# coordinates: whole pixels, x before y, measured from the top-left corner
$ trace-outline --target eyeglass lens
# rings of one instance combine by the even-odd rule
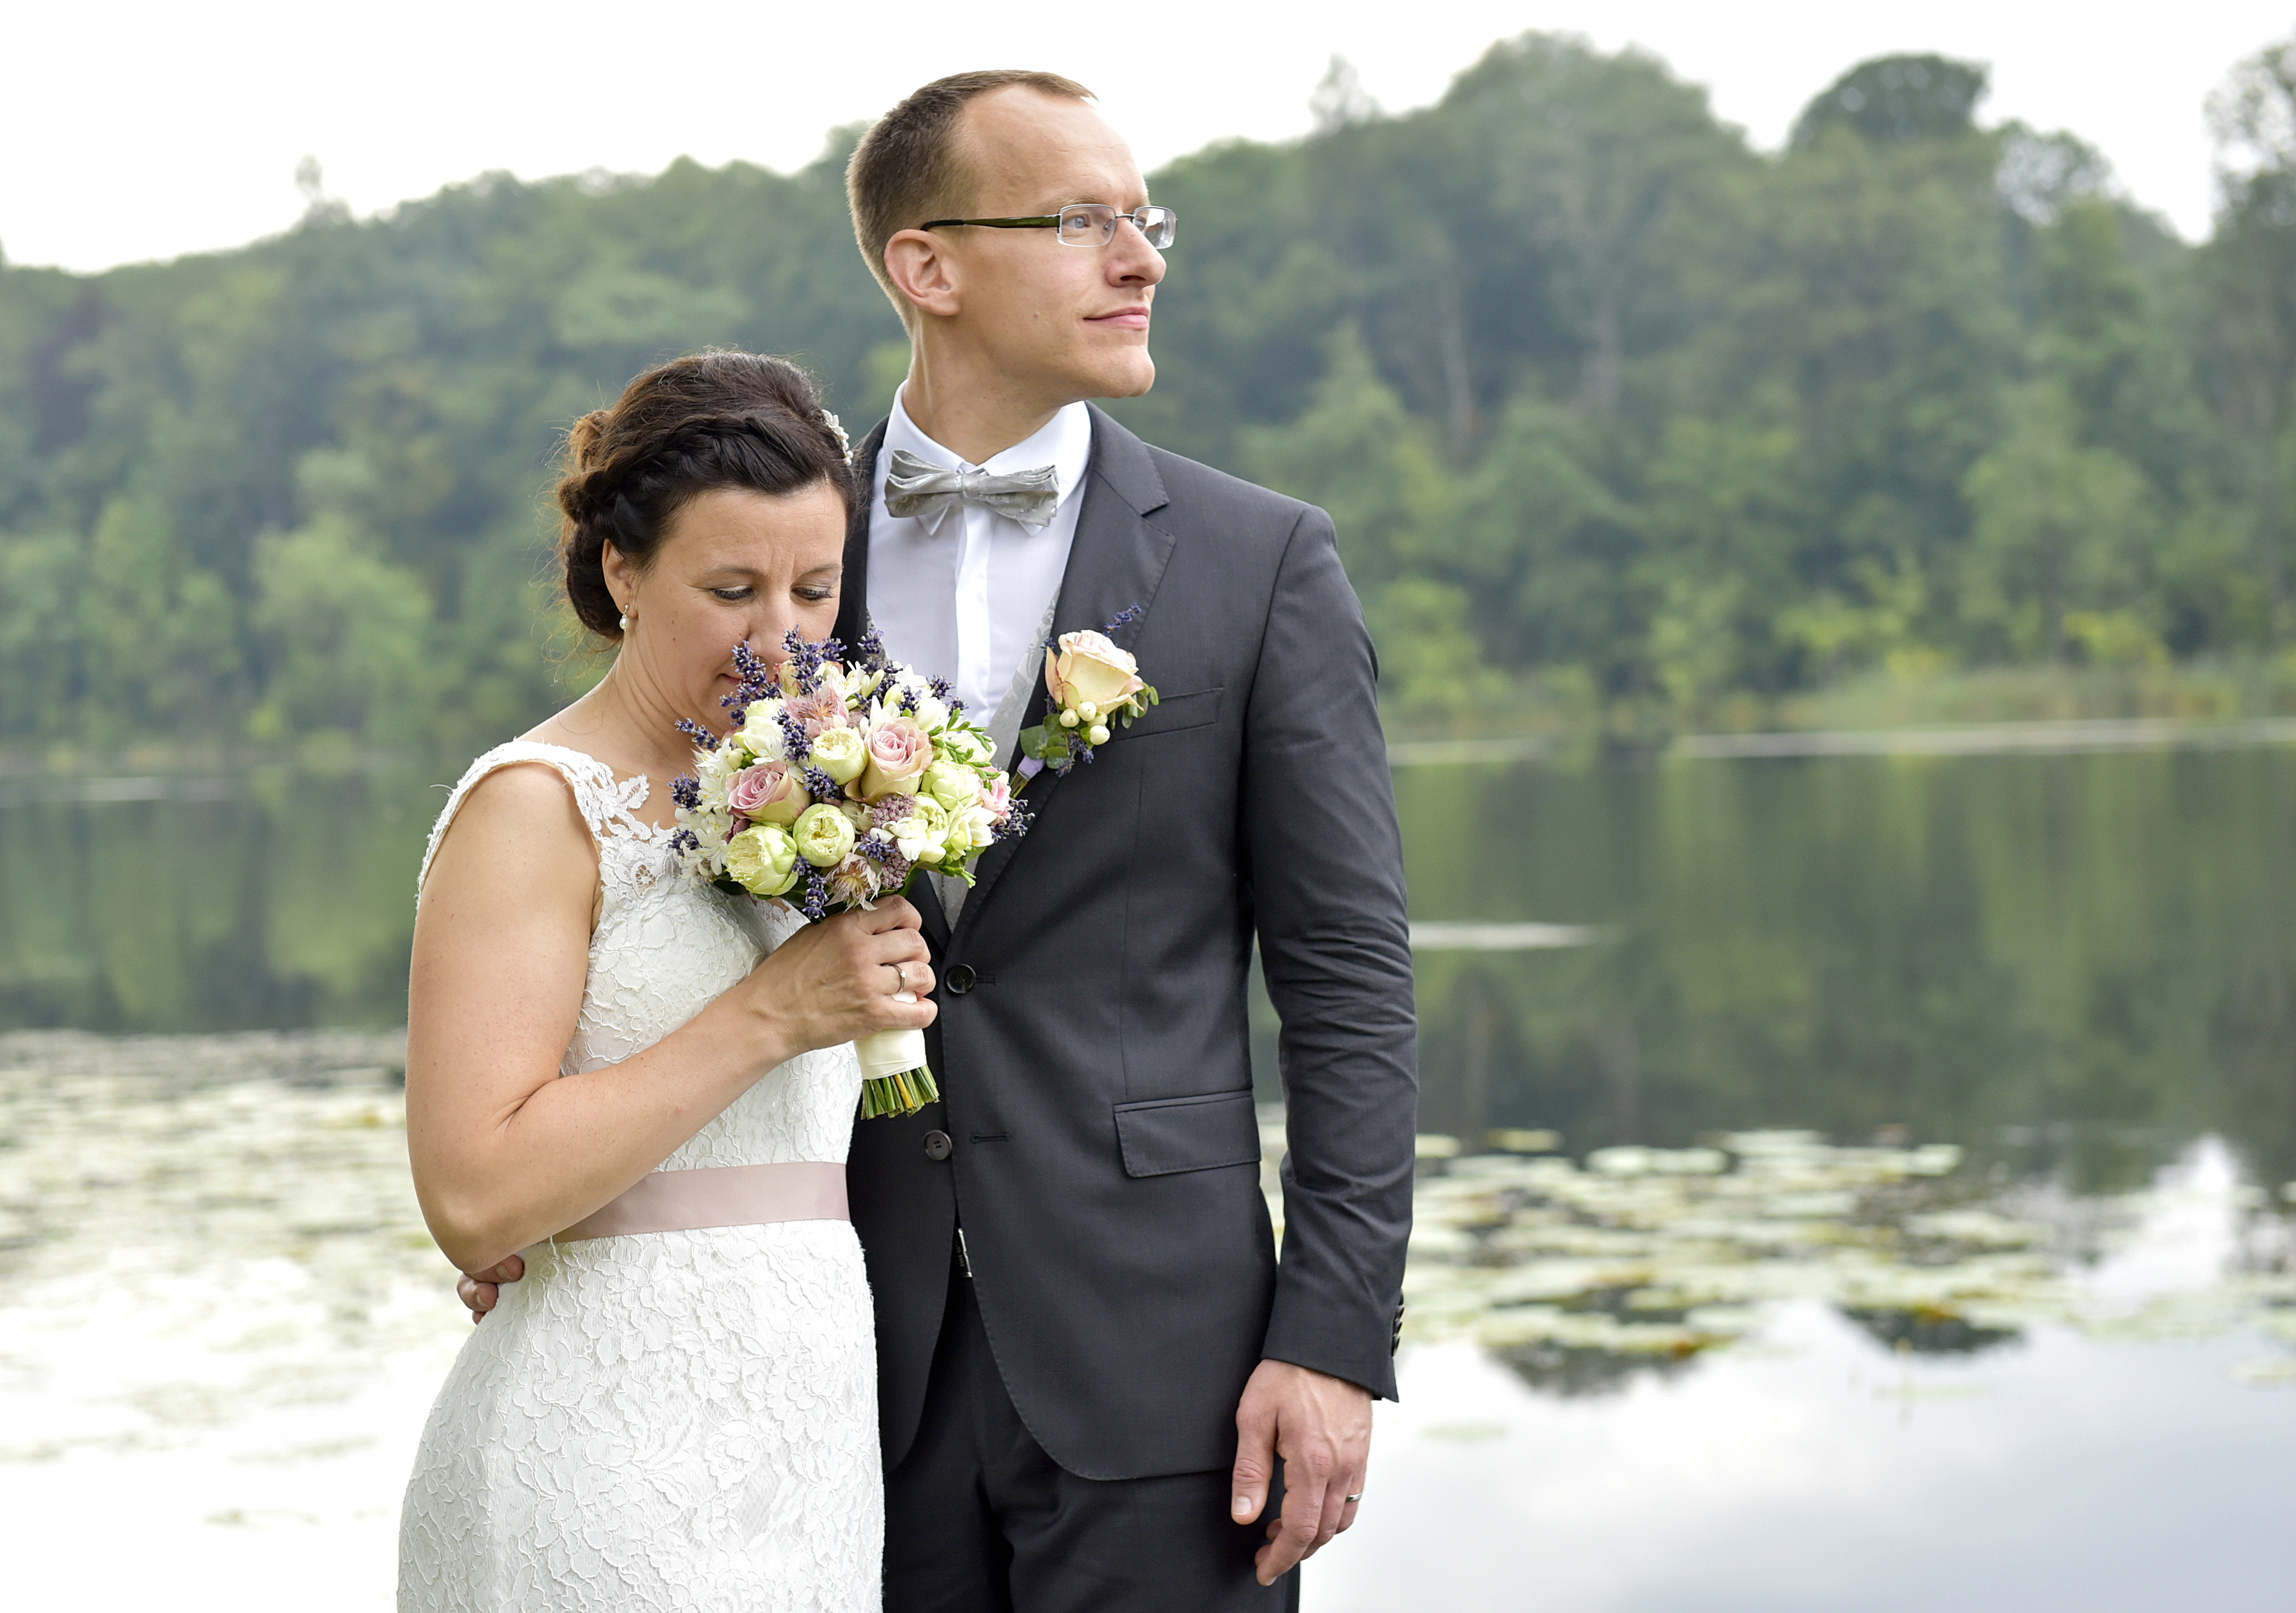
[[[1170,246],[1176,235],[1177,216],[1168,208],[1149,205],[1130,215],[1121,215],[1112,205],[1099,203],[1077,203],[1062,208],[1059,215],[1058,236],[1063,243],[1082,246],[1105,246],[1114,240],[1119,217],[1130,218],[1151,246],[1159,250]]]

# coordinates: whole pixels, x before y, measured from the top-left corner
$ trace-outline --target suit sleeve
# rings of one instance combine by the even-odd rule
[[[1282,1173],[1285,1218],[1274,1305],[1261,1354],[1333,1374],[1393,1399],[1393,1341],[1410,1222],[1417,1095],[1415,1016],[1400,839],[1375,695],[1376,662],[1359,603],[1343,572],[1328,514],[1312,508],[1295,525],[1280,564],[1247,708],[1242,815],[1247,871],[1267,989],[1280,1018],[1279,1062],[1287,1102],[1289,1153]]]

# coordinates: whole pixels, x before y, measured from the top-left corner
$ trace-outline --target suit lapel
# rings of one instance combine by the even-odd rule
[[[874,467],[889,424],[882,420],[854,449],[852,458],[856,498],[849,522],[840,587],[840,606],[833,632],[848,646],[858,641],[868,626],[867,582],[872,514],[874,499]]]
[[[845,646],[856,644],[869,629],[867,584],[872,516],[874,500],[874,467],[886,432],[887,423],[882,421],[854,447],[852,463],[856,485],[855,502],[843,557],[839,613],[833,632]],[[918,909],[927,938],[937,950],[945,950],[950,938],[950,926],[931,881],[921,876],[913,882],[906,897]]]
[[[1055,608],[1054,634],[1102,628],[1127,610],[1137,606],[1140,613],[1114,636],[1117,644],[1128,649],[1136,644],[1177,539],[1146,518],[1168,502],[1160,476],[1144,442],[1094,406],[1092,447],[1080,513]],[[976,885],[963,903],[955,933],[968,933],[1006,868],[1025,851],[1029,836],[990,847],[976,867]],[[1064,780],[1046,770],[1028,782],[1022,798],[1038,814]],[[1024,729],[1042,720],[1048,696],[1039,678],[1022,720]],[[1018,756],[1002,759],[1009,767]]]

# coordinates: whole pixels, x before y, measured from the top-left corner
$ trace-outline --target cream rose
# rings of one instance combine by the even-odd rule
[[[742,886],[761,898],[783,895],[793,887],[797,880],[798,846],[789,833],[776,824],[758,824],[734,836],[727,848],[726,859],[726,871]]]
[[[974,769],[947,761],[932,762],[920,778],[919,792],[931,797],[952,812],[975,800],[981,788],[980,776]]]
[[[1048,692],[1054,703],[1064,711],[1077,711],[1088,703],[1103,714],[1145,688],[1135,657],[1097,631],[1080,631],[1061,635],[1055,652],[1046,657],[1046,677]]]
[[[842,786],[862,775],[869,760],[865,738],[857,730],[849,728],[832,728],[814,737],[808,760]]]
[[[855,843],[855,827],[848,817],[834,805],[816,803],[800,816],[792,830],[798,852],[813,867],[826,868],[840,864],[851,851]]]
[[[726,794],[731,809],[756,823],[791,824],[812,803],[810,795],[798,778],[796,769],[783,761],[760,762],[733,777]]]
[[[866,735],[867,764],[860,777],[858,789],[864,798],[873,801],[884,795],[910,790],[933,759],[932,743],[924,729],[910,717],[898,716],[878,722]]]

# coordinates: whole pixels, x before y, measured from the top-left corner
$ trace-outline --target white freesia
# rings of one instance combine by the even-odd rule
[[[713,753],[709,762],[701,766],[697,773],[702,811],[714,816],[730,817],[729,777],[719,755]]]
[[[978,803],[961,808],[954,814],[946,837],[947,846],[962,853],[986,849],[993,843],[995,836],[995,823],[987,811]]]
[[[781,707],[776,701],[760,701],[750,706],[740,733],[741,742],[758,761],[774,761],[788,760],[786,742],[778,718]]]

